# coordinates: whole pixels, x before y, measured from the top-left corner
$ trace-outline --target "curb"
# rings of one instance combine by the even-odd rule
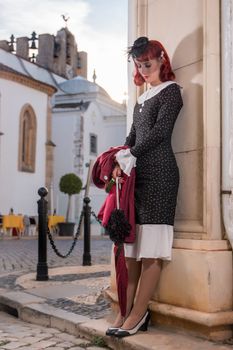
[[[70,312],[56,308],[46,303],[46,299],[34,296],[25,292],[8,292],[5,290],[0,290],[0,311],[4,311],[13,315],[26,322],[39,325],[41,326],[54,328],[72,335],[91,340],[95,337],[101,337],[110,348],[114,350],[151,350],[151,346],[144,346],[140,340],[140,336],[144,338],[142,335],[138,334],[131,338],[119,339],[112,337],[106,336],[105,332],[109,325],[105,319],[91,319],[85,316],[74,314]]]
[[[149,327],[149,332],[139,332],[133,336],[120,339],[113,337],[105,336],[106,329],[110,326],[106,319],[94,319],[56,308],[48,304],[45,298],[35,296],[26,292],[19,291],[11,292],[7,290],[0,289],[0,311],[6,312],[17,317],[23,321],[41,326],[54,328],[60,331],[91,341],[95,340],[95,338],[100,338],[110,349],[117,350],[163,350],[185,349],[196,350],[208,350],[223,349],[228,350],[232,349],[232,345],[228,345],[220,342],[211,342],[182,333],[159,327]]]

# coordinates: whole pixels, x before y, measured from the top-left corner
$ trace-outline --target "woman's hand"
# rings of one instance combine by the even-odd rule
[[[113,168],[112,176],[116,181],[116,177],[121,177],[121,169],[119,165],[120,164],[116,164],[114,170]]]
[[[113,168],[112,177],[115,181],[117,176],[119,179],[119,183],[123,183],[124,181],[122,176],[121,178],[122,174],[122,171],[118,163],[117,163],[114,169]]]
[[[122,173],[121,169],[118,163],[117,163],[114,168],[112,172],[112,178],[105,186],[105,190],[108,194],[111,190],[113,185],[116,184],[116,178],[118,178],[119,183],[123,183],[124,182],[122,176],[121,178],[121,173]]]

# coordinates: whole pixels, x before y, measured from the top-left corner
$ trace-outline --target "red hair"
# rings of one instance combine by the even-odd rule
[[[146,49],[140,56],[136,58],[138,60],[136,61],[144,62],[153,59],[162,59],[162,64],[160,68],[160,72],[159,77],[162,82],[163,82],[176,79],[175,78],[175,74],[172,70],[170,60],[168,55],[165,49],[162,44],[158,41],[154,40],[149,40],[149,41],[148,45]],[[135,67],[136,71],[134,77],[134,83],[138,86],[142,86],[145,81],[141,74],[140,74],[137,66],[135,62]]]

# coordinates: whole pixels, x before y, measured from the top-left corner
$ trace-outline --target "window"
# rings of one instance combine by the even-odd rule
[[[37,127],[36,122],[36,117],[33,108],[29,105],[25,105],[22,109],[20,115],[19,139],[19,152],[18,165],[19,171],[28,172],[35,172],[35,168],[36,138],[36,131]]]
[[[98,155],[97,154],[97,135],[91,134],[90,135],[90,154]]]

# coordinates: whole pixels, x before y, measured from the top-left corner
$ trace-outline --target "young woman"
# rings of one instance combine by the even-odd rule
[[[118,337],[123,337],[135,334],[139,330],[146,331],[150,316],[148,309],[148,303],[152,297],[159,280],[163,260],[171,260],[171,254],[173,239],[173,228],[179,181],[179,172],[171,144],[171,138],[174,125],[183,104],[179,85],[174,81],[175,75],[172,70],[168,55],[161,42],[150,40],[146,37],[139,37],[129,49],[128,54],[133,59],[135,66],[135,72],[134,81],[137,86],[147,83],[149,88],[139,97],[134,109],[133,123],[125,144],[131,147],[126,151],[120,151],[116,158],[119,164],[114,170],[112,174],[114,178],[121,176],[121,159],[125,164],[125,159],[135,157],[136,166],[135,200],[136,222],[136,241],[132,244],[125,244],[125,253],[128,272],[127,307],[127,313],[124,319],[118,314],[113,325],[107,330],[106,334]]]

